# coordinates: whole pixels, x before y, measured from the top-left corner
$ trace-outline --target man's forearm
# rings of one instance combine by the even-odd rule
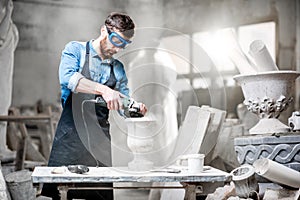
[[[122,107],[122,103],[120,98],[125,96],[120,93],[102,84],[95,82],[92,81],[85,78],[81,78],[79,81],[75,90],[77,92],[95,94],[102,95],[103,98],[107,104],[107,108],[111,110],[118,110]]]
[[[93,94],[99,94],[101,95],[105,93],[107,89],[107,86],[101,84],[87,79],[85,78],[81,78],[78,83],[77,87],[76,88],[76,92],[86,93]]]

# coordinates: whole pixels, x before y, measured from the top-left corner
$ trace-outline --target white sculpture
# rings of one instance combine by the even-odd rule
[[[282,111],[286,110],[289,105],[293,100],[292,95],[295,83],[296,78],[300,75],[300,72],[292,71],[269,71],[267,72],[261,72],[256,74],[250,75],[238,75],[233,77],[241,86],[245,98],[244,103],[247,106],[248,110],[258,115],[260,118],[259,122],[253,127],[249,131],[250,134],[258,134],[287,132],[291,129],[277,119]]]
[[[11,104],[12,99],[13,79],[14,57],[14,52],[17,46],[19,38],[17,27],[13,23],[11,17],[13,10],[13,2],[10,0],[0,1],[0,72],[1,70],[0,77],[0,88],[1,98],[0,111],[0,115],[8,115],[8,110]],[[7,122],[0,122],[0,158],[10,158],[15,156],[15,153],[10,151],[7,147],[6,140],[6,136]]]
[[[138,171],[145,171],[149,170],[153,168],[153,162],[149,160],[148,161],[147,155],[148,153],[152,153],[153,147],[153,137],[155,133],[155,124],[156,120],[152,117],[143,117],[141,118],[127,118],[125,121],[127,125],[128,129],[127,143],[129,147],[133,154],[134,158],[131,162],[128,163],[128,166],[129,170]]]

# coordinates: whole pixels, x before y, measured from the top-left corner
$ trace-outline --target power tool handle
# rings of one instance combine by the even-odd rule
[[[97,96],[99,97],[96,97],[95,101],[96,99],[96,103],[97,103],[104,107],[107,107],[107,103],[106,102],[102,96]]]

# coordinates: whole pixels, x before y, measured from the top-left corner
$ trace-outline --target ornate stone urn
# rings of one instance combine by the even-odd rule
[[[287,108],[293,100],[292,96],[296,78],[300,75],[300,72],[292,71],[269,71],[267,72],[261,72],[256,74],[250,75],[238,75],[233,77],[241,86],[245,99],[243,103],[247,106],[248,110],[258,115],[260,118],[259,122],[253,127],[249,131],[250,134],[255,134],[278,133],[287,132],[291,129],[277,119],[282,111],[286,110]]]
[[[149,170],[153,168],[153,162],[149,160],[148,161],[147,155],[152,152],[153,146],[153,132],[155,132],[155,124],[156,120],[152,117],[144,117],[140,118],[127,118],[125,121],[127,125],[128,129],[127,144],[130,150],[132,151],[134,158],[131,162],[128,163],[128,166],[129,170],[136,171],[145,171]]]

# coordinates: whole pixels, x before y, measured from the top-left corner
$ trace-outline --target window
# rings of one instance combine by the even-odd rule
[[[252,41],[257,40],[261,40],[264,42],[274,61],[276,61],[276,56],[275,58],[276,52],[276,37],[276,29],[275,22],[265,22],[267,23],[262,23],[249,25],[241,26],[238,29],[239,42],[241,46],[242,50],[248,54],[249,48],[250,45]]]
[[[242,63],[234,60],[232,54],[233,50],[239,51],[239,58],[246,62],[251,61],[251,57],[248,53],[251,42],[255,40],[262,40],[266,46],[271,55],[274,60],[276,59],[276,26],[275,22],[264,22],[255,24],[232,27],[216,30],[201,32],[197,32],[190,35],[176,35],[165,37],[161,40],[160,48],[172,49],[172,52],[168,52],[168,56],[162,55],[166,61],[169,56],[169,65],[172,65],[177,74],[176,89],[177,95],[182,97],[179,100],[181,104],[186,104],[182,107],[186,107],[193,104],[198,101],[199,105],[209,105],[213,107],[224,109],[229,113],[235,113],[237,105],[243,101],[243,96],[240,88],[233,79],[233,76],[239,74],[237,66]],[[198,99],[193,99],[196,95]]]
[[[262,40],[265,44],[273,59],[275,61],[276,50],[275,35],[275,22],[264,22],[266,23],[261,23],[228,28],[218,30],[214,31],[204,32],[200,32],[192,34],[193,40],[201,46],[205,50],[224,79],[227,86],[233,86],[236,82],[229,80],[235,75],[239,73],[233,61],[232,63],[232,57],[230,53],[233,48],[245,55],[245,59],[249,59],[252,60],[251,56],[248,53],[251,42],[255,40]],[[193,51],[192,54],[193,54],[194,62],[196,62],[197,56],[197,52]]]

